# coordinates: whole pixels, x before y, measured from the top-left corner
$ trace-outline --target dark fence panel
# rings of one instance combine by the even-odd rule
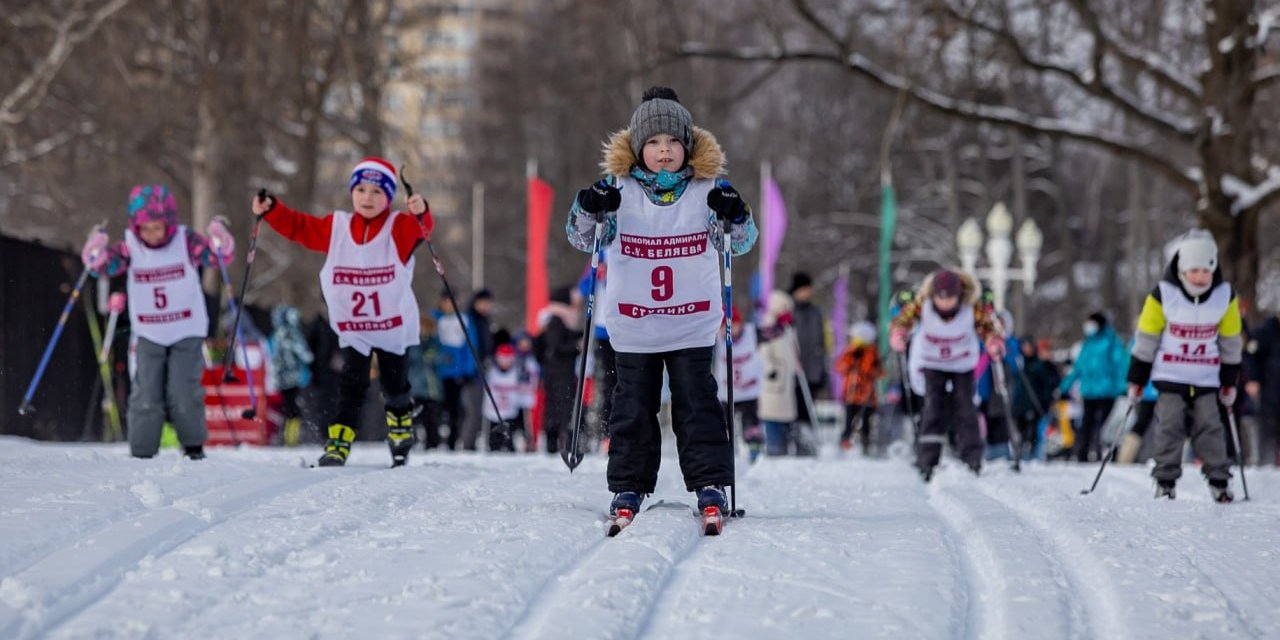
[[[46,440],[77,440],[84,430],[85,418],[90,407],[96,364],[82,301],[73,309],[33,400],[35,415],[20,416],[17,410],[82,267],[77,255],[9,237],[0,235],[0,433]],[[94,282],[91,278],[81,295],[93,295]]]

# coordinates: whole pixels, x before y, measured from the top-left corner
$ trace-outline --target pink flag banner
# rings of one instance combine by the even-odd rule
[[[763,245],[760,264],[761,275],[759,293],[762,302],[767,300],[774,287],[774,271],[786,233],[787,223],[787,213],[781,191],[770,176],[764,181],[763,207],[762,218],[764,224],[762,234]]]

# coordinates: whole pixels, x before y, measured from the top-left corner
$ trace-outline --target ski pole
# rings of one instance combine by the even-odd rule
[[[815,450],[813,455],[818,455],[817,447],[820,440],[817,436],[818,424],[818,418],[814,401],[809,386],[807,376],[804,370],[803,363],[800,353],[800,347],[797,334],[792,330],[791,339],[796,360],[796,373],[805,407],[809,415],[809,425],[814,430],[813,445]],[[801,455],[799,448],[800,444],[797,440],[797,455]]]
[[[724,326],[726,361],[726,425],[731,451],[735,441],[734,416],[734,367],[732,325],[732,269],[731,222],[727,218],[723,222],[722,248],[723,258],[724,316]],[[735,480],[730,486],[730,504],[729,517],[737,518],[745,516],[745,510],[738,509],[736,505],[736,456],[731,454],[731,477]],[[727,181],[720,181],[724,187],[728,185]]]
[[[603,213],[597,215],[594,233],[594,239],[588,284],[588,294],[586,298],[583,344],[576,383],[570,431],[561,438],[560,455],[572,474],[582,460],[585,454],[580,448],[580,439],[585,417],[585,406],[584,393],[588,355],[591,351],[594,334],[593,320],[598,279],[597,275],[602,251],[603,223]]]
[[[53,351],[65,327],[72,309],[79,298],[82,289],[90,273],[90,269],[86,266],[82,269],[63,309],[59,319],[39,362],[35,373],[24,395],[18,410],[19,415],[31,415],[36,411],[31,401],[48,364]],[[105,225],[105,221],[94,228],[94,232],[102,229]]]
[[[909,419],[912,425],[913,439],[913,449],[917,456],[919,455],[919,445],[920,427],[916,418],[916,413],[914,409],[913,392],[910,386],[909,372],[906,355],[900,352],[897,355],[900,377],[900,381]]]
[[[249,420],[256,420],[257,413],[256,409],[258,405],[253,371],[243,333],[237,321],[233,328],[234,333],[233,342],[239,341],[242,355],[245,365],[249,395],[250,407],[242,412],[242,418]],[[215,250],[214,255],[220,271],[229,307],[229,311],[238,318],[239,306],[235,303],[231,282],[226,264],[222,261],[217,252],[220,247],[220,243],[215,237],[213,241]]]
[[[223,382],[233,382],[237,380],[230,368],[231,362],[234,356],[234,349],[245,298],[256,253],[256,245],[262,220],[266,213],[262,216],[255,215],[255,221],[252,228],[249,246],[246,259],[246,264],[239,299],[235,306],[235,315],[231,337],[231,343],[224,355],[223,364]],[[264,187],[259,192],[257,198],[264,200],[271,197]],[[246,358],[246,368],[249,365]]]
[[[431,255],[435,270],[440,278],[446,294],[453,307],[455,316],[459,323],[470,351],[476,364],[477,375],[490,402],[498,421],[498,429],[505,437],[510,438],[510,431],[484,373],[484,363],[479,352],[471,338],[470,333],[464,320],[459,306],[447,279],[443,266],[434,247],[426,228],[422,226],[421,219],[416,217],[426,238],[425,242]],[[406,190],[406,196],[411,197],[413,193],[413,188],[404,177],[404,164],[400,168],[399,178]]]
[[[108,301],[109,315],[105,331],[102,350],[99,356],[100,361],[110,370],[110,353],[114,340],[119,318],[125,309],[126,301],[126,295],[122,292],[115,292],[110,295]],[[122,439],[123,435],[120,422],[118,405],[115,401],[114,390],[114,384],[106,392],[110,398],[109,412],[114,413],[111,436],[114,441]]]
[[[1245,461],[1240,439],[1238,425],[1234,412],[1230,406],[1225,406],[1226,412],[1228,416],[1228,423],[1239,463],[1244,502],[1249,500],[1249,495],[1245,473]]]
[[[993,382],[998,388],[999,394],[1005,409],[1005,417],[1006,429],[1009,433],[1011,441],[1016,433],[1012,423],[1013,409],[1009,394],[1005,372],[1005,364],[1002,357],[999,361],[993,358],[992,362]],[[1021,459],[1023,451],[1023,441],[1021,434],[1017,434],[1017,442],[1014,451],[1013,469],[1016,473],[1021,471]]]
[[[97,350],[97,360],[100,385],[104,393],[101,405],[107,418],[103,433],[104,441],[108,434],[119,433],[121,429],[119,414],[113,396],[113,388],[108,361],[110,346],[104,342],[103,336],[97,322],[96,313],[91,296],[83,296],[83,299],[91,340]],[[114,326],[119,313],[113,310],[109,322],[108,333],[114,333]],[[109,304],[114,305],[117,296],[123,298],[123,294],[115,293],[109,299]],[[89,420],[86,420],[86,433],[88,432]],[[123,307],[123,299],[119,303]]]
[[[1081,490],[1081,495],[1091,494],[1095,490],[1104,471],[1109,461],[1114,458],[1118,450],[1120,443],[1120,439],[1117,439],[1104,458],[1090,488],[1086,490]],[[1136,405],[1130,397],[1129,405],[1122,422],[1122,426],[1127,425],[1130,417]]]

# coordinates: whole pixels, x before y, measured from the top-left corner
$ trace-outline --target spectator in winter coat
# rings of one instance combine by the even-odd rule
[[[480,361],[477,365],[477,376],[464,388],[464,421],[461,437],[463,450],[475,450],[477,440],[482,424],[482,405],[488,404],[482,380],[488,367],[491,366],[495,348],[494,332],[490,315],[492,311],[493,299],[492,293],[487,289],[481,289],[474,294],[466,315],[471,325],[475,348],[479,353]]]
[[[845,424],[840,440],[841,449],[852,449],[852,439],[856,423],[864,455],[871,455],[871,420],[877,409],[877,385],[884,374],[876,342],[877,336],[875,326],[864,320],[853,325],[849,330],[851,341],[836,363],[835,370],[843,378],[843,387],[840,399],[845,407]]]
[[[1084,403],[1080,429],[1077,435],[1075,453],[1079,462],[1089,461],[1092,456],[1101,457],[1101,430],[1114,405],[1117,398],[1124,396],[1124,379],[1127,360],[1124,342],[1114,331],[1102,312],[1094,312],[1083,323],[1084,340],[1079,353],[1070,371],[1059,386],[1059,395],[1067,395],[1075,384],[1079,382],[1079,395]]]
[[[478,374],[478,368],[467,342],[469,332],[473,343],[477,338],[468,316],[464,314],[460,323],[450,297],[442,292],[437,309],[431,313],[437,327],[439,350],[434,365],[442,386],[439,423],[448,426],[448,433],[443,441],[449,450],[456,449],[462,430],[465,409],[463,400],[466,387],[474,382]]]
[[[764,424],[766,453],[771,456],[784,456],[788,454],[791,427],[798,414],[798,393],[794,381],[798,367],[792,323],[793,302],[788,295],[780,291],[773,291],[770,296],[759,330],[760,344],[759,351],[763,361],[764,379],[759,401],[759,418]]]
[[[1156,464],[1151,473],[1157,484],[1156,497],[1173,499],[1175,483],[1180,478],[1183,450],[1189,435],[1214,500],[1225,504],[1232,501],[1225,430],[1218,402],[1229,407],[1234,404],[1243,354],[1242,326],[1237,297],[1230,284],[1222,279],[1216,244],[1210,232],[1196,229],[1183,235],[1164,277],[1145,300],[1139,322],[1127,377],[1131,401],[1136,401],[1147,381],[1153,381],[1159,394],[1156,403]],[[1189,425],[1185,415],[1188,409],[1193,414]]]
[[[272,370],[276,379],[275,387],[280,390],[283,397],[283,416],[285,420],[282,439],[285,446],[293,446],[299,443],[301,416],[299,404],[299,393],[310,381],[310,371],[313,355],[306,342],[301,326],[300,312],[295,308],[285,305],[277,305],[272,311],[273,330],[269,341],[272,357]]]
[[[1012,460],[1013,454],[1010,444],[1013,418],[997,385],[997,376],[994,368],[996,361],[985,353],[981,358],[977,370],[978,374],[977,389],[980,400],[979,410],[985,418],[987,427],[987,450],[985,456],[987,460],[1002,459]],[[1005,355],[1002,362],[1004,376],[1006,385],[1013,385],[1019,374],[1018,369],[1019,340],[1010,334],[1005,335]],[[1007,310],[999,312],[996,317],[1000,320],[999,327],[1012,327],[1012,316]]]
[[[811,401],[816,400],[820,391],[826,388],[829,368],[829,353],[824,311],[813,302],[813,289],[812,278],[805,272],[796,272],[789,291],[794,303],[793,320],[803,381],[808,384],[807,395],[798,386],[802,381],[797,378],[797,397],[803,400],[796,405],[798,413],[792,435],[797,438],[800,455],[816,455],[816,438],[813,434],[817,417],[809,415]]]
[[[1258,428],[1258,460],[1260,465],[1276,466],[1280,444],[1280,315],[1273,315],[1265,320],[1246,347],[1247,391],[1255,406]]]
[[[434,317],[427,315],[420,318],[419,343],[406,349],[408,373],[412,396],[419,409],[420,422],[425,427],[424,449],[432,449],[440,445],[440,435],[438,425],[439,407],[442,397],[442,384],[434,366],[439,354],[439,344],[436,321]]]
[[[1039,357],[1036,341],[1030,336],[1023,336],[1019,342],[1020,360],[1015,379],[1009,381],[1012,387],[1013,417],[1023,443],[1023,453],[1029,455],[1036,455],[1039,434],[1038,423],[1051,410],[1054,394],[1058,387],[1061,377],[1055,364]]]
[[[158,452],[163,426],[167,415],[188,458],[203,459],[207,432],[202,381],[204,366],[202,348],[209,326],[206,301],[200,286],[198,268],[230,264],[234,256],[234,241],[223,218],[217,216],[208,227],[209,238],[178,224],[176,199],[163,185],[140,185],[133,188],[128,199],[129,226],[124,239],[111,245],[105,231],[98,229],[91,234],[80,253],[87,271],[97,277],[127,274],[129,320],[136,350],[136,368],[133,374],[127,420],[131,456],[150,459]]]
[[[578,312],[571,302],[571,295],[568,287],[560,287],[551,292],[548,305],[539,314],[540,331],[534,347],[541,373],[541,381],[544,398],[543,429],[546,440],[546,449],[550,454],[560,451],[562,435],[570,426],[577,380],[575,363],[579,355],[582,332],[578,328]]]

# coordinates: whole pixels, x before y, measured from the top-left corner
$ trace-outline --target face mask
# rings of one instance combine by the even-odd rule
[[[1197,297],[1207,292],[1212,285],[1212,283],[1206,285],[1198,286],[1191,284],[1187,279],[1184,274],[1179,273],[1179,280],[1188,293]]]
[[[1099,325],[1094,321],[1090,320],[1083,323],[1083,333],[1087,336],[1091,336],[1096,334],[1099,330]]]
[[[657,175],[655,183],[658,189],[663,190],[669,190],[674,188],[682,181],[683,177],[680,173],[673,173],[663,168]]]

